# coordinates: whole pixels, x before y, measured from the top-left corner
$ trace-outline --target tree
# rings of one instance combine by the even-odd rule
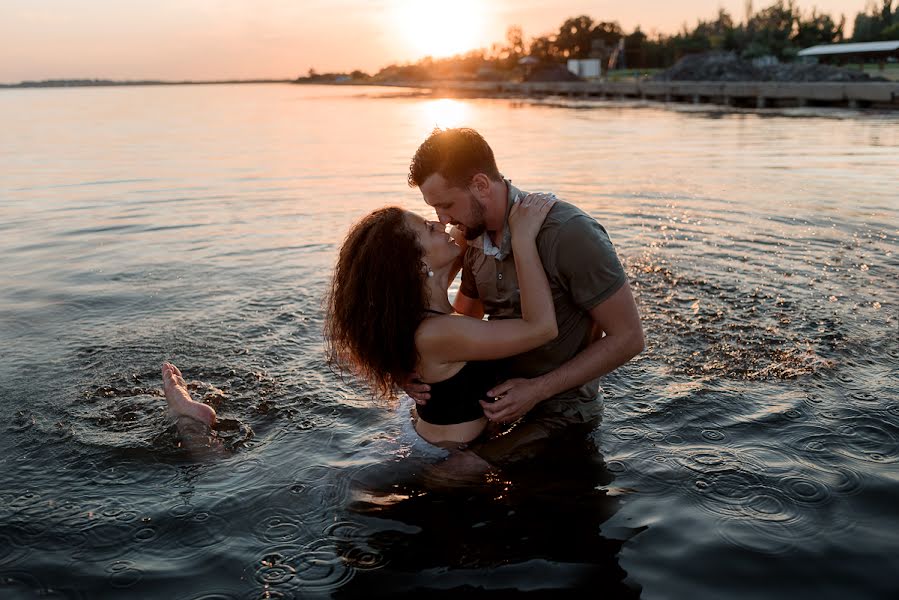
[[[593,30],[593,20],[589,16],[582,15],[567,19],[562,25],[555,40],[557,51],[562,57],[579,59],[589,57],[592,48]]]
[[[793,0],[777,0],[773,5],[761,10],[752,17],[747,25],[750,35],[749,44],[743,52],[744,57],[753,58],[768,55],[772,55],[780,59],[795,57],[796,49],[791,42],[794,36],[796,23],[800,15]]]
[[[807,20],[800,18],[797,23],[797,28],[793,40],[800,49],[820,44],[829,44],[842,41],[845,18],[841,17],[840,24],[835,23],[829,15],[823,14],[818,14],[816,9],[813,9],[811,14]]]
[[[549,36],[540,36],[532,39],[530,46],[529,55],[542,61],[551,61],[558,58],[558,51],[554,39]]]

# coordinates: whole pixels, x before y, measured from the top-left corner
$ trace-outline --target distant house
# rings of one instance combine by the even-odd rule
[[[579,77],[585,79],[600,78],[602,74],[602,61],[598,58],[590,58],[588,59],[569,59],[567,63],[567,68],[570,72]]]
[[[844,63],[849,62],[878,62],[882,64],[888,61],[892,62],[899,59],[899,41],[881,41],[879,42],[831,44],[813,46],[799,51],[798,56],[803,59],[812,61]]]

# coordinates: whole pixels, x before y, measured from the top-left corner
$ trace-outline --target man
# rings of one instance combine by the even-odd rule
[[[510,378],[488,392],[496,401],[482,403],[486,417],[496,423],[517,423],[508,433],[471,447],[482,458],[492,463],[523,458],[559,433],[579,427],[589,430],[597,424],[601,408],[598,396],[598,378],[620,366],[643,350],[644,340],[639,315],[624,272],[604,228],[588,215],[569,203],[557,202],[547,217],[537,237],[538,250],[552,290],[559,334],[551,343],[507,360],[503,370]],[[500,175],[490,146],[474,129],[435,130],[419,147],[410,165],[409,185],[420,189],[426,203],[434,208],[441,223],[454,225],[469,243],[462,260],[462,284],[453,306],[457,312],[478,318],[487,313],[490,319],[520,318],[521,312],[507,219],[512,204],[525,194]],[[406,390],[419,404],[427,401],[429,385],[409,385]]]

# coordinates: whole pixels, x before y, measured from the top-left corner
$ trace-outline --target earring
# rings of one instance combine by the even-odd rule
[[[431,270],[429,266],[423,263],[424,268],[429,278],[434,276],[434,274],[432,270]]]

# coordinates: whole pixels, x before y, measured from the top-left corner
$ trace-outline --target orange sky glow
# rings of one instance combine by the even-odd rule
[[[630,0],[624,3],[607,0],[455,0],[451,2],[439,0],[158,0],[138,3],[115,0],[3,0],[0,4],[0,82],[61,78],[155,79],[175,80],[289,78],[305,74],[311,66],[319,72],[361,70],[372,73],[391,63],[410,62],[427,55],[444,56],[503,42],[508,25],[521,25],[526,38],[554,32],[567,17],[586,14],[597,20],[618,21],[628,33],[639,24],[644,32],[671,33],[700,19],[711,19],[723,7],[738,21],[744,20],[745,0],[683,0],[677,3],[654,0]],[[844,13],[849,29],[855,14],[864,8],[865,0],[798,0],[799,7],[808,13],[814,6],[836,17]],[[755,0],[756,10],[772,2]]]

